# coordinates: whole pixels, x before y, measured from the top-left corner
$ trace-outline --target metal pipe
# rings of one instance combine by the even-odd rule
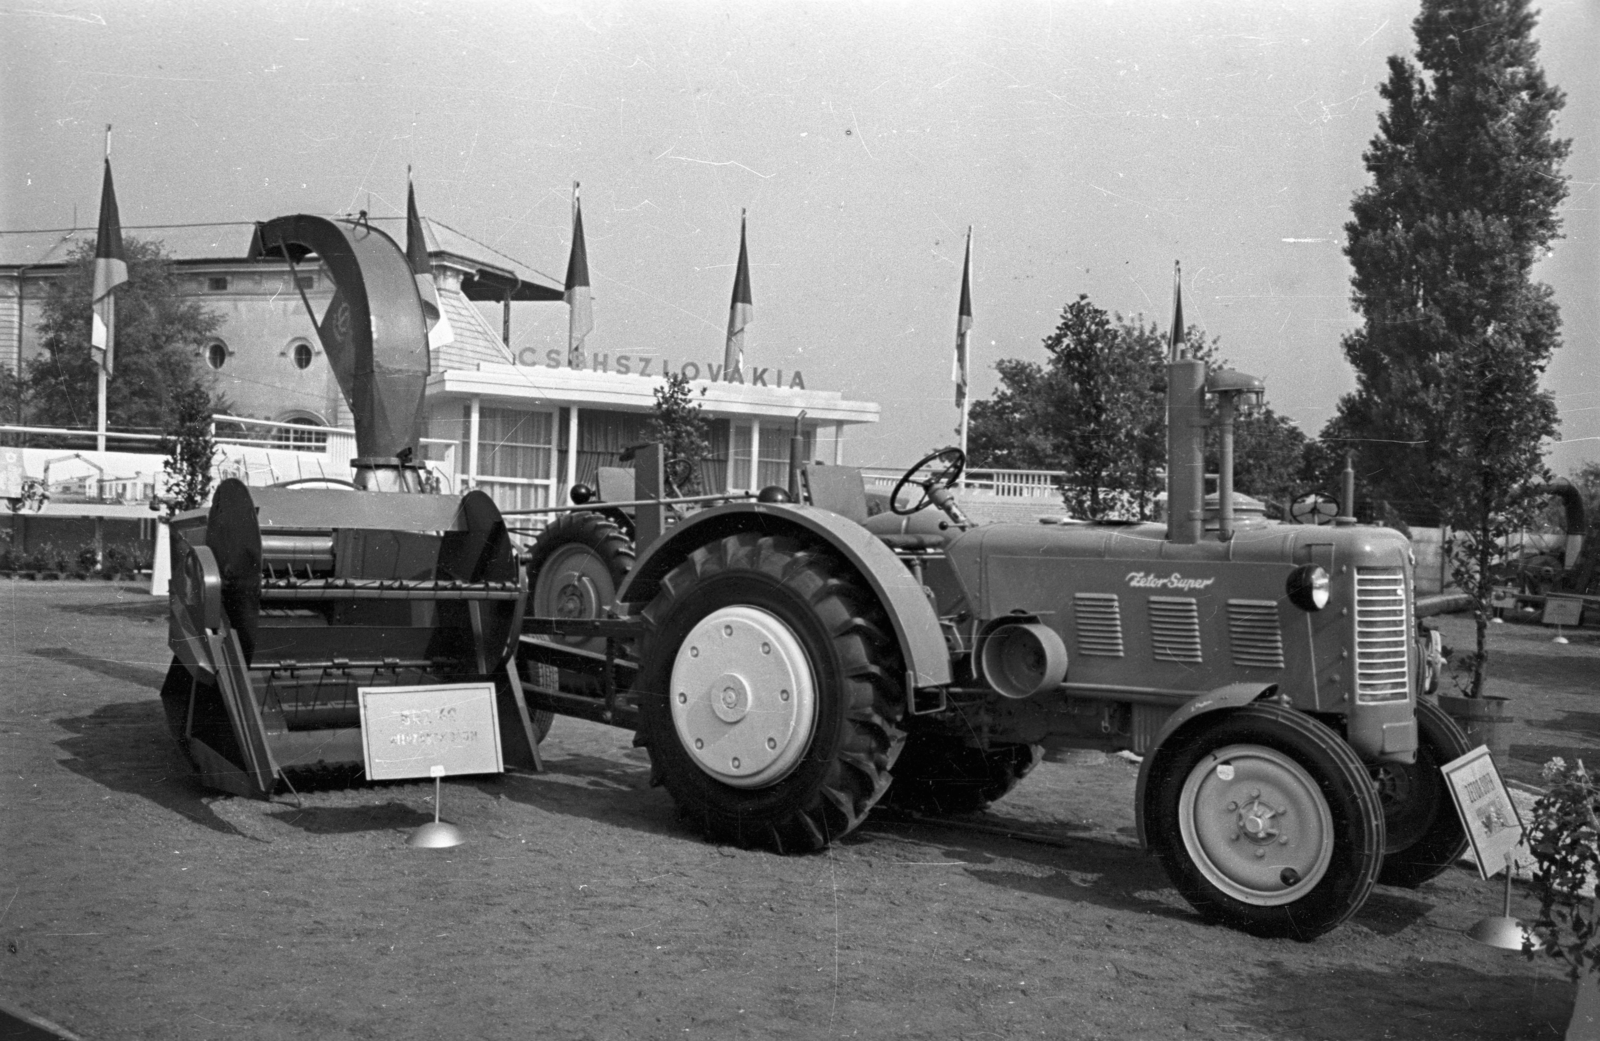
[[[1218,490],[1218,519],[1219,541],[1229,542],[1234,534],[1233,492],[1234,486],[1234,423],[1236,411],[1237,393],[1219,394],[1219,422],[1220,460]]]
[[[1168,541],[1183,544],[1199,543],[1203,529],[1203,452],[1205,363],[1192,358],[1178,358],[1167,365],[1167,449],[1168,477],[1167,481]]]

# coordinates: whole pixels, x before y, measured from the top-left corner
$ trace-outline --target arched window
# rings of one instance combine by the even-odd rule
[[[291,344],[289,354],[293,364],[298,370],[306,370],[310,365],[314,356],[314,351],[310,343],[304,340],[297,340]]]
[[[322,451],[326,443],[327,435],[323,429],[326,425],[317,417],[304,413],[291,413],[279,418],[279,422],[288,424],[288,426],[274,428],[273,439],[279,446],[304,451]]]
[[[210,368],[214,370],[219,370],[223,368],[231,352],[225,343],[219,340],[212,340],[205,349],[205,359]]]

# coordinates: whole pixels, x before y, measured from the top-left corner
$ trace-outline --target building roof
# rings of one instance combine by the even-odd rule
[[[430,258],[463,270],[462,292],[467,299],[531,301],[552,301],[564,298],[560,282],[436,220],[424,217],[422,221]],[[160,241],[168,255],[181,265],[245,261],[255,227],[254,220],[212,223],[123,227],[124,233],[140,239]],[[0,268],[62,267],[74,248],[80,243],[94,240],[95,228],[0,232]],[[371,219],[372,223],[404,247],[405,223],[401,217]]]
[[[435,374],[454,369],[478,369],[481,364],[510,365],[514,360],[510,352],[476,307],[459,291],[440,284],[438,291],[441,307],[452,328],[453,340],[432,353],[431,368]]]

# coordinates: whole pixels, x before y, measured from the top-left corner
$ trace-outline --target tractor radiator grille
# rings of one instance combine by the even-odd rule
[[[1074,611],[1077,639],[1077,650],[1079,654],[1095,656],[1124,657],[1119,599],[1115,594],[1079,593],[1074,596]]]
[[[1275,601],[1232,599],[1227,602],[1230,643],[1235,666],[1280,669],[1284,667],[1284,650],[1278,615],[1278,606]]]
[[[1373,702],[1405,699],[1409,694],[1408,647],[1410,623],[1403,569],[1397,568],[1358,568],[1356,574],[1356,692],[1358,702]]]
[[[1154,659],[1188,663],[1202,663],[1202,656],[1197,601],[1191,598],[1164,597],[1152,596],[1148,601]]]

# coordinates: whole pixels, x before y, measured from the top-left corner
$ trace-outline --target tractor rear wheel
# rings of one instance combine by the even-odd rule
[[[884,804],[911,811],[939,814],[954,814],[981,811],[1011,791],[1042,760],[1042,746],[1023,744],[997,744],[985,749],[971,745],[956,735],[914,730],[908,737],[893,770],[894,779]]]
[[[1439,875],[1464,854],[1469,841],[1452,804],[1440,767],[1470,751],[1468,738],[1438,705],[1419,700],[1416,713],[1420,743],[1415,764],[1383,763],[1371,771],[1384,809],[1387,841],[1379,883],[1412,889]]]
[[[1384,854],[1384,816],[1376,791],[1358,757],[1334,732],[1303,713],[1273,705],[1250,705],[1182,736],[1153,779],[1147,813],[1153,845],[1175,886],[1203,915],[1256,935],[1311,940],[1341,923],[1362,906],[1376,881]]]
[[[895,722],[901,713],[903,665],[882,608],[854,574],[830,554],[792,539],[744,533],[701,547],[662,580],[659,593],[642,614],[648,626],[638,682],[642,742],[648,748],[655,776],[668,789],[686,821],[713,840],[786,852],[819,850],[854,829],[889,785],[889,770],[903,738]]]
[[[595,512],[574,512],[563,515],[539,535],[531,551],[527,566],[529,581],[527,616],[584,619],[603,618],[615,601],[616,594],[635,562],[635,547],[613,520]],[[606,649],[603,637],[549,637],[553,641],[602,655]],[[542,742],[551,727],[554,713],[541,709],[531,714],[537,740]],[[544,686],[555,687],[560,683],[557,675],[539,674],[554,667],[531,663],[530,671],[539,670],[530,677]]]

